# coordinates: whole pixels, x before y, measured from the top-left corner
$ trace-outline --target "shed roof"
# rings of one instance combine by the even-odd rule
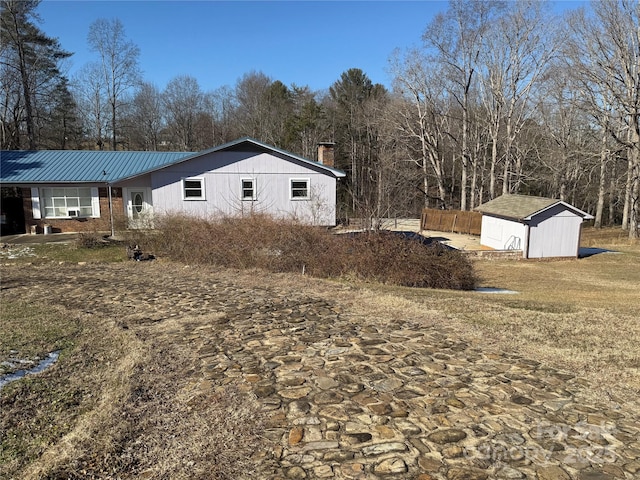
[[[556,205],[560,204],[586,219],[594,218],[591,215],[578,209],[567,203],[560,200],[534,196],[510,194],[504,194],[477,207],[474,209],[485,214],[493,215],[522,221],[531,219],[534,216]]]
[[[335,177],[344,177],[345,173],[340,170],[312,161],[250,138],[246,137],[200,152],[84,151],[58,150],[26,151],[0,151],[0,182],[10,184],[63,183],[112,183],[135,177],[210,153],[226,150],[256,150],[274,153],[316,168]]]

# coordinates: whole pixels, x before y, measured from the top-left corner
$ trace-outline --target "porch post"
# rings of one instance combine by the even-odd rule
[[[110,184],[107,184],[108,195],[109,211],[110,217],[111,237],[112,239],[115,235],[114,224],[113,216],[112,195],[112,188]]]

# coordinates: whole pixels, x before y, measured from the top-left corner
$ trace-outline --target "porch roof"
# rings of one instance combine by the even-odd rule
[[[60,150],[44,150],[40,151],[0,151],[0,182],[8,184],[61,183],[109,183],[172,164],[181,159],[194,154],[190,152],[143,152],[121,151],[82,151]]]

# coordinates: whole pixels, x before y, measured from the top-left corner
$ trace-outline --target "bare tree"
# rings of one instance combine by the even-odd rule
[[[111,116],[110,126],[111,130],[111,144],[112,150],[117,150],[119,112],[126,92],[137,85],[140,77],[139,66],[139,48],[126,37],[123,25],[119,19],[99,19],[92,23],[89,30],[88,41],[90,48],[100,56],[100,63]]]
[[[552,177],[551,181],[552,195],[557,196],[562,200],[568,200],[571,178],[576,176],[575,170],[580,168],[581,159],[595,154],[584,142],[585,135],[581,132],[589,121],[581,107],[582,103],[579,86],[575,82],[571,74],[564,65],[556,63],[548,69],[545,80],[537,91],[538,96],[537,111],[540,123],[544,128],[547,146],[545,150],[546,155],[540,160],[549,171]]]
[[[540,79],[555,49],[553,40],[547,32],[553,25],[549,16],[545,14],[544,3],[530,0],[523,0],[514,3],[497,18],[493,26],[484,37],[484,45],[479,56],[479,75],[483,102],[488,118],[487,123],[491,137],[492,147],[489,193],[490,198],[494,198],[496,181],[496,167],[499,161],[498,152],[498,142],[503,138],[502,156],[503,162],[503,176],[502,193],[518,191],[522,177],[522,158],[515,155],[514,144],[526,120],[531,114],[532,109],[529,102],[533,88]],[[503,136],[500,129],[504,129]]]
[[[468,179],[469,167],[472,162],[469,139],[470,133],[470,113],[474,81],[478,66],[478,58],[486,36],[491,26],[491,21],[502,5],[500,2],[477,0],[452,0],[447,11],[436,16],[426,29],[422,37],[424,43],[430,54],[430,61],[441,65],[448,82],[447,93],[455,102],[460,112],[458,144],[461,163],[461,180],[460,203],[462,211],[467,209],[468,193]]]
[[[179,76],[170,81],[164,91],[162,96],[167,120],[167,126],[172,135],[172,141],[178,148],[192,151],[197,149],[196,142],[196,125],[199,115],[205,108],[203,94],[197,80],[193,77],[189,76]]]
[[[235,87],[235,97],[237,106],[236,113],[236,118],[242,134],[264,141],[268,134],[266,126],[268,122],[269,115],[267,103],[264,101],[267,96],[272,80],[262,72],[257,72],[253,71],[244,75],[237,83]]]
[[[162,114],[162,101],[160,93],[156,86],[147,82],[143,82],[140,86],[132,101],[131,122],[131,133],[134,138],[134,143],[137,148],[150,151],[156,151],[159,149],[160,135],[164,125]]]
[[[234,100],[234,94],[231,88],[227,86],[223,86],[211,92],[205,94],[205,105],[207,110],[213,119],[213,144],[220,144],[229,142],[238,136],[237,131],[237,126],[234,122],[236,106]]]
[[[79,110],[85,131],[99,150],[104,150],[104,138],[107,125],[106,119],[108,115],[108,108],[101,67],[96,63],[87,63],[75,77],[73,81],[73,89],[76,102],[79,106]]]
[[[629,228],[629,237],[637,238],[640,215],[640,4],[634,0],[602,0],[597,2],[591,12],[581,9],[569,18],[569,25],[573,34],[567,43],[567,59],[569,66],[580,81],[585,99],[588,103],[590,112],[595,120],[625,148],[628,162],[625,192],[625,203],[622,222],[623,229]],[[611,104],[614,112],[618,112],[626,128],[621,131],[615,128],[616,122],[608,122]]]
[[[408,51],[403,57],[397,51],[391,61],[391,70],[394,77],[394,92],[402,97],[403,101],[397,102],[398,113],[396,127],[404,138],[407,145],[417,145],[417,148],[408,148],[410,158],[420,167],[424,207],[429,205],[429,182],[430,172],[435,178],[440,206],[444,206],[446,202],[445,173],[442,143],[446,121],[446,114],[442,99],[445,93],[440,70],[430,67],[423,53],[416,49]]]

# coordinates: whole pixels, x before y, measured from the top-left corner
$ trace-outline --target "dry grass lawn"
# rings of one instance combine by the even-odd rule
[[[483,342],[487,347],[516,352],[559,368],[572,371],[586,378],[593,387],[594,395],[634,402],[640,393],[640,242],[633,243],[618,229],[584,229],[582,241],[583,246],[600,248],[611,251],[584,258],[561,260],[476,260],[475,265],[482,286],[502,288],[519,292],[513,295],[505,294],[397,290],[393,293],[421,303],[430,310],[445,313],[456,329]]]
[[[191,372],[197,360],[190,349],[172,340],[191,334],[199,327],[179,318],[155,326],[148,335],[121,327],[112,320],[44,304],[34,307],[12,298],[8,288],[0,314],[0,363],[10,356],[31,357],[61,348],[60,362],[47,373],[7,385],[0,394],[0,478],[108,478],[114,472],[132,471],[131,477],[178,478],[186,461],[209,466],[208,471],[196,472],[190,478],[242,478],[241,471],[249,471],[262,421],[256,401],[231,385],[217,391],[199,387]],[[302,275],[225,272],[235,283],[250,286],[259,280],[261,286],[307,292],[335,300],[355,320],[360,316],[379,319],[381,323],[411,319],[416,328],[435,327],[494,351],[510,351],[583,376],[590,388],[587,393],[636,407],[640,388],[640,244],[632,244],[617,230],[599,231],[586,230],[583,239],[584,245],[616,250],[577,260],[536,261],[478,260],[474,263],[482,285],[517,290],[515,295],[395,287],[372,283],[320,280]],[[199,321],[206,322],[213,320],[204,314]]]

